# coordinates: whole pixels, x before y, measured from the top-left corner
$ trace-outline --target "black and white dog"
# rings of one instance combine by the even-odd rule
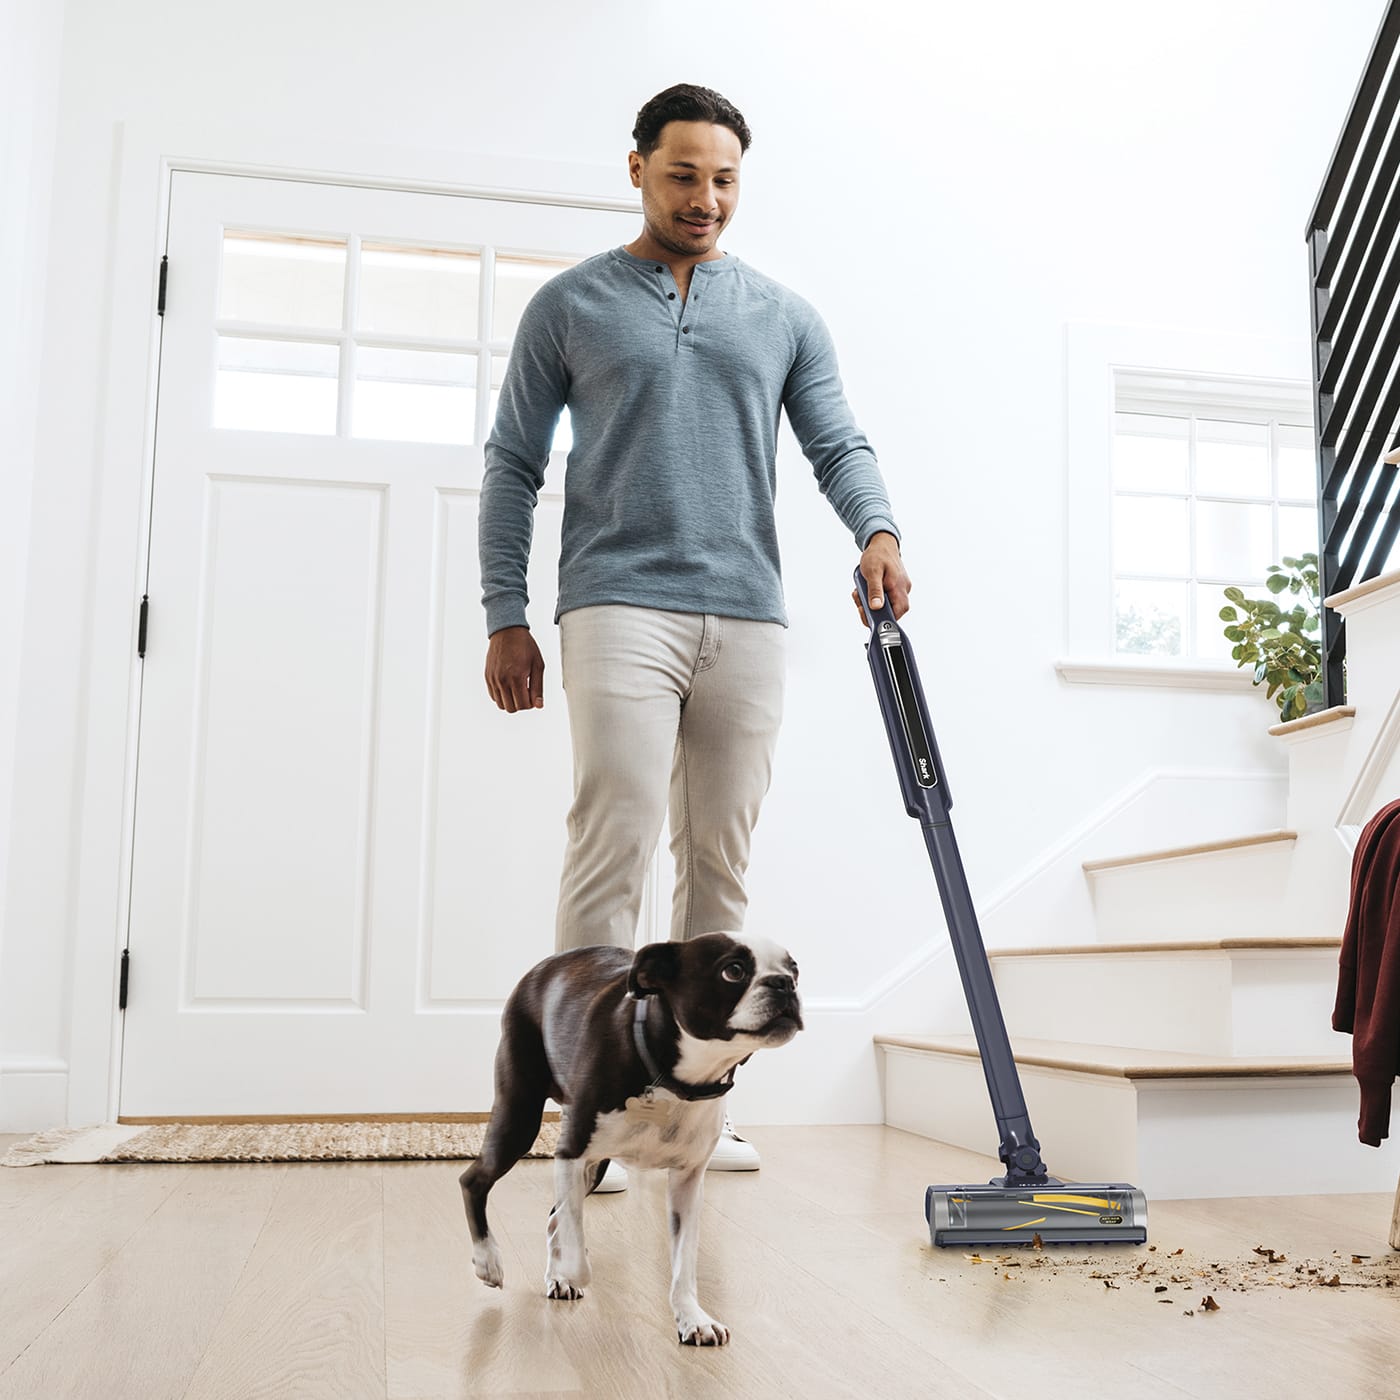
[[[555,1201],[547,1226],[546,1296],[556,1299],[580,1299],[591,1275],[582,1226],[582,1204],[612,1157],[633,1166],[669,1168],[668,1207],[672,1268],[670,1298],[681,1343],[719,1346],[729,1341],[729,1329],[701,1309],[695,1291],[704,1172],[724,1126],[723,1096],[732,1085],[735,1069],[757,1049],[785,1045],[803,1027],[795,962],[784,949],[764,940],[711,932],[688,941],[649,944],[635,954],[613,947],[586,947],[547,958],[524,976],[506,1003],[495,1067],[495,1100],[481,1155],[460,1177],[473,1246],[474,1271],[489,1287],[503,1284],[502,1255],[487,1223],[486,1200],[493,1185],[531,1148],[549,1097],[565,1106],[555,1161]]]

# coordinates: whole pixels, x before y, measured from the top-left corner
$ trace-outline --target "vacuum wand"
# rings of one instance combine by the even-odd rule
[[[952,800],[923,697],[911,646],[896,622],[888,601],[878,610],[871,608],[863,574],[855,573],[860,602],[873,634],[867,653],[909,815],[918,818],[935,872],[955,956],[972,1021],[1000,1139],[999,1155],[1007,1171],[1007,1184],[1041,1185],[1049,1179],[1031,1124],[949,814]]]
[[[1006,1173],[984,1186],[928,1187],[925,1209],[934,1244],[1126,1241],[1139,1244],[1146,1240],[1146,1201],[1141,1191],[1122,1182],[1070,1187],[1048,1174],[1032,1126],[950,817],[952,801],[912,649],[887,600],[879,610],[871,607],[866,581],[858,568],[855,572],[856,595],[870,629],[867,656],[908,815],[919,821],[935,876],[976,1039],[999,1138],[999,1155]]]

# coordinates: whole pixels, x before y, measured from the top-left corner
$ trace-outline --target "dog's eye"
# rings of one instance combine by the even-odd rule
[[[723,979],[732,983],[736,983],[745,980],[747,974],[747,970],[744,964],[736,961],[724,966],[721,973]]]

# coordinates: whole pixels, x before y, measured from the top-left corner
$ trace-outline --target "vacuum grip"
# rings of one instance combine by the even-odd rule
[[[854,574],[858,600],[871,632],[867,654],[908,814],[925,822],[945,819],[951,802],[910,641],[896,622],[888,599],[880,609],[871,608],[867,583],[859,568]]]

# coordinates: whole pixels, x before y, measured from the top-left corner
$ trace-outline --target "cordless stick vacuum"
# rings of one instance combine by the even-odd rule
[[[975,1034],[1000,1139],[999,1155],[1007,1173],[985,1185],[929,1185],[925,1195],[925,1213],[934,1245],[1065,1243],[1146,1242],[1147,1205],[1143,1191],[1123,1183],[1068,1184],[1048,1174],[1032,1127],[949,814],[951,798],[910,644],[888,604],[872,610],[864,576],[855,570],[857,595],[871,633],[866,652],[909,816],[919,820],[934,871]]]

